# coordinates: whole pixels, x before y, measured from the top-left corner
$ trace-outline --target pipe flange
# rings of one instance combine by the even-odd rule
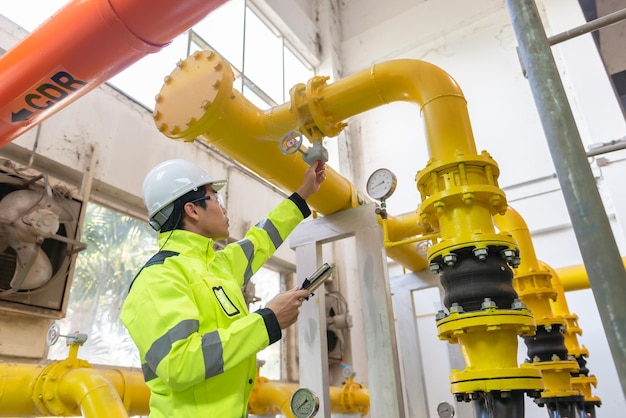
[[[48,415],[65,416],[80,416],[81,412],[78,405],[68,405],[62,401],[58,391],[60,381],[66,373],[73,369],[84,368],[93,368],[87,361],[78,359],[67,359],[65,360],[52,362],[42,370],[33,387],[32,396],[33,401],[40,410]]]
[[[165,78],[163,86],[155,99],[156,103],[153,118],[159,131],[170,138],[186,141],[193,141],[196,137],[208,132],[218,118],[233,93],[234,74],[229,64],[219,55],[211,51],[197,51],[178,63],[177,67]]]
[[[492,309],[484,311],[474,311],[465,313],[451,312],[450,315],[437,322],[438,335],[440,339],[452,342],[458,341],[459,336],[471,332],[499,332],[503,330],[514,330],[518,335],[527,336],[535,335],[536,329],[535,321],[531,312],[527,310],[508,310]]]
[[[518,368],[500,368],[466,371],[452,370],[450,374],[451,392],[456,394],[465,393],[487,392],[500,391],[534,391],[543,389],[543,383],[540,371],[527,364],[523,364]]]

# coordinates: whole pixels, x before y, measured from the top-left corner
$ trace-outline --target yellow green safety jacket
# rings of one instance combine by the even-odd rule
[[[296,226],[311,213],[305,201],[295,193],[268,213],[268,217],[250,229],[242,240],[227,245],[223,250],[214,251],[214,241],[189,231],[176,230],[159,234],[159,252],[146,263],[137,275],[121,310],[121,319],[138,348],[145,380],[151,391],[150,404],[150,418],[241,418],[247,416],[247,405],[256,375],[256,353],[282,338],[281,329],[273,312],[268,307],[249,314],[241,289],[258,269],[265,263]]]

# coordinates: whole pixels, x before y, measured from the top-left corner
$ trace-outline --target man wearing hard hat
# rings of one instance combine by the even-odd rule
[[[176,159],[163,162],[151,170],[144,181],[143,196],[151,226],[158,231],[159,250],[143,267],[135,278],[121,312],[121,319],[138,348],[145,380],[151,391],[150,418],[183,418],[196,417],[239,418],[247,416],[247,405],[256,375],[256,353],[282,338],[282,330],[295,323],[303,299],[310,295],[310,291],[294,289],[278,295],[263,308],[250,314],[241,289],[278,248],[296,226],[311,213],[305,200],[318,190],[325,177],[325,164],[319,160],[306,170],[302,184],[294,193],[271,210],[266,218],[250,229],[242,240],[230,244],[220,251],[214,251],[214,240],[229,238],[229,222],[218,191],[226,184],[226,180],[216,180],[191,161]]]

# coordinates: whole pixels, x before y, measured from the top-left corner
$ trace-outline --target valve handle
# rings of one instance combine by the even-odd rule
[[[291,131],[284,135],[280,142],[280,149],[282,153],[286,155],[290,155],[294,154],[299,151],[304,139],[302,133],[295,130]]]
[[[77,344],[81,345],[88,340],[88,335],[77,331],[73,334],[67,335],[60,334],[60,328],[56,322],[48,330],[46,336],[46,342],[48,346],[52,346],[58,341],[59,337],[63,337],[67,338],[69,344]]]
[[[48,329],[46,336],[46,343],[49,347],[50,346],[54,345],[58,340],[61,335],[60,334],[60,330],[59,326],[55,323]]]

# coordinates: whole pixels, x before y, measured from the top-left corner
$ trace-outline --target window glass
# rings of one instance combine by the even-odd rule
[[[207,42],[211,49],[217,51],[235,67],[239,70],[242,70],[243,50],[243,28],[245,4],[245,0],[232,0],[225,3],[193,27],[194,32]]]
[[[283,96],[283,42],[281,37],[270,29],[252,10],[248,8],[246,13],[244,67],[243,71],[246,77],[248,78],[276,102],[281,104]]]
[[[290,100],[290,89],[298,83],[302,83],[306,84],[307,82],[314,74],[313,70],[307,67],[292,51],[288,46],[284,46],[284,93],[283,102],[286,102]]]
[[[79,350],[79,357],[93,364],[100,364],[133,367],[140,367],[139,353],[119,318],[120,310],[132,280],[142,266],[157,249],[156,235],[147,223],[90,202],[87,209],[81,241],[87,244],[87,248],[79,253],[77,257],[66,317],[57,322],[63,335],[78,332],[88,334],[88,339]],[[68,350],[62,338],[51,347],[48,355],[50,359],[67,359]]]
[[[260,96],[254,89],[248,86],[243,86],[243,93],[244,97],[260,109],[267,109],[271,107],[273,103],[270,103],[265,99]]]
[[[123,91],[128,95],[152,111],[155,105],[155,97],[161,89],[164,78],[174,70],[177,62],[187,56],[188,42],[188,35],[184,34],[175,38],[170,44],[154,54],[149,54],[129,67],[119,73],[110,79],[108,83]]]

